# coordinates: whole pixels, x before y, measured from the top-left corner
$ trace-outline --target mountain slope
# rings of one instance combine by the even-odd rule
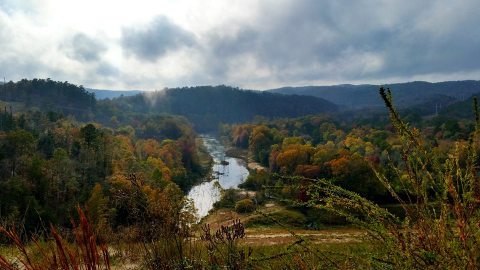
[[[420,81],[384,85],[391,88],[393,93],[395,104],[400,107],[408,107],[436,101],[440,95],[460,100],[480,91],[480,81],[469,80],[467,81],[453,81],[433,83]],[[308,95],[323,98],[338,105],[349,108],[375,107],[383,104],[378,93],[379,85],[336,85],[332,86],[316,86],[294,87],[287,87],[268,90],[269,92],[285,94],[291,94]],[[449,105],[443,103],[438,106],[444,106]]]
[[[66,82],[55,81],[48,79],[36,79],[30,80],[24,79],[17,82],[8,82],[0,87],[0,100],[12,103],[17,103],[22,104],[22,107],[27,110],[32,109],[61,112],[65,114],[70,114],[83,119],[90,118],[93,111],[95,110],[96,102],[94,94],[87,92],[83,86],[79,86]]]
[[[440,116],[449,117],[460,119],[467,119],[472,120],[474,119],[473,98],[474,96],[479,97],[480,97],[480,92],[476,93],[464,100],[456,102],[439,110],[439,114]]]
[[[226,86],[201,86],[194,87],[167,89],[162,91],[138,94],[130,97],[124,97],[111,100],[99,101],[99,105],[109,108],[111,112],[117,112],[128,111],[138,113],[168,113],[182,115],[186,117],[195,124],[197,130],[204,131],[212,131],[217,129],[219,123],[235,123],[249,121],[258,116],[271,118],[282,117],[296,117],[304,115],[337,111],[337,106],[323,99],[296,95],[283,95],[264,92],[243,90]],[[110,117],[107,111],[105,116]]]

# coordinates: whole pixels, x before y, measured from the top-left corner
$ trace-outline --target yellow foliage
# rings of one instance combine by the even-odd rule
[[[166,180],[171,180],[171,171],[166,165],[160,158],[148,157],[147,160],[147,164],[152,167],[153,170],[158,169],[162,174],[162,178]]]
[[[134,150],[131,140],[129,137],[122,135],[118,135],[113,138],[113,147],[112,168],[113,174],[118,173],[122,173],[129,170],[129,168],[134,164],[131,164],[135,161]]]

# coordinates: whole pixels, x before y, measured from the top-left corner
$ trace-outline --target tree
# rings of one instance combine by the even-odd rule
[[[5,156],[11,160],[11,174],[12,176],[16,174],[17,164],[21,156],[30,154],[33,148],[34,142],[34,138],[32,134],[24,130],[20,129],[7,133],[5,140],[3,144],[3,151],[5,152]]]
[[[249,138],[252,131],[252,127],[249,125],[237,125],[232,128],[231,133],[232,140],[235,146],[238,147],[247,149],[249,145]]]
[[[50,130],[44,135],[39,138],[37,146],[38,148],[45,156],[48,159],[52,157],[55,149],[55,141],[53,133]]]
[[[264,165],[268,165],[271,144],[272,145],[282,140],[278,133],[263,125],[259,126],[255,126],[253,129],[249,139],[249,150],[254,154],[254,159]]]
[[[110,229],[109,222],[109,218],[110,214],[108,205],[109,201],[108,197],[106,197],[103,191],[101,184],[97,183],[93,188],[91,192],[91,196],[86,203],[87,214],[90,222],[92,223],[95,228],[97,235],[102,235],[104,236],[109,234]]]
[[[287,146],[277,155],[276,162],[277,166],[279,167],[280,171],[286,174],[293,174],[298,165],[305,165],[310,164],[311,157],[314,152],[314,148],[310,145],[292,144]]]
[[[92,124],[87,124],[87,125],[83,127],[80,131],[81,134],[87,146],[92,147],[96,143],[98,135],[99,135],[96,127]]]

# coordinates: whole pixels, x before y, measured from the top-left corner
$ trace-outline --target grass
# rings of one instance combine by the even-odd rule
[[[263,227],[257,226],[245,230],[246,235],[239,240],[237,250],[251,250],[247,261],[255,269],[321,269],[334,267],[348,269],[349,264],[345,264],[346,258],[361,257],[362,252],[368,252],[370,246],[361,240],[364,233],[354,228],[335,228],[324,230],[310,230],[295,228],[285,228],[278,226]],[[134,243],[119,242],[109,245],[109,249],[111,269],[143,269],[144,265],[143,252],[143,243]],[[8,258],[13,258],[21,255],[14,246],[1,246],[0,254]],[[205,252],[201,252],[196,259],[209,262],[209,255]],[[201,248],[204,244],[199,235],[193,239],[195,244]],[[36,249],[36,244],[32,242],[25,246],[29,251]],[[213,223],[217,226],[223,224],[231,224],[231,219],[227,217],[225,222]],[[268,210],[277,211],[285,208],[281,206],[271,206]],[[225,219],[218,216],[224,216],[216,212],[210,218],[217,216],[216,221]],[[239,215],[233,212],[238,217],[245,219],[252,215]],[[67,249],[72,247],[73,243],[69,243]],[[220,210],[224,214],[229,212]]]
[[[16,248],[18,254],[13,253],[11,257],[4,254],[0,254],[0,268],[6,270],[11,270],[24,269],[31,270],[60,269],[67,270],[71,269],[86,270],[91,270],[110,269],[110,260],[108,248],[104,243],[97,245],[97,238],[83,211],[77,206],[77,210],[80,222],[76,223],[72,220],[73,229],[72,230],[74,241],[70,243],[64,240],[55,227],[50,226],[50,236],[46,242],[33,236],[29,243],[24,243],[14,229],[8,229],[0,226],[0,232],[13,242],[12,248]]]
[[[313,243],[309,242],[307,247],[300,245],[292,245],[292,243],[282,243],[275,245],[252,245],[252,255],[251,260],[257,269],[330,269],[334,268],[339,269],[368,268],[368,263],[362,263],[357,259],[371,250],[371,246],[367,243],[362,242],[348,243]]]
[[[268,221],[264,214],[270,214],[276,217],[275,214],[287,211],[286,207],[276,204],[266,204],[270,207],[261,206],[257,212],[242,214],[237,213],[230,209],[218,209],[210,213],[202,222],[202,224],[209,224],[214,229],[218,229],[220,224],[224,224],[232,220],[238,219],[246,225],[246,238],[241,241],[243,244],[247,244],[253,247],[286,245],[294,243],[297,239],[291,232],[303,237],[315,244],[327,245],[334,244],[357,244],[361,242],[365,232],[351,226],[330,226],[317,230],[312,230],[306,229],[300,226],[292,226],[292,224],[276,224],[271,221],[266,224],[257,221],[264,220]]]

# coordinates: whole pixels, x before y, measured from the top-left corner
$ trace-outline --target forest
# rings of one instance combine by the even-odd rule
[[[427,115],[414,105],[397,111],[394,92],[381,86],[377,91],[383,110],[343,110],[325,99],[247,91],[225,86],[180,88],[126,97],[98,100],[82,86],[49,80],[35,79],[6,83],[0,89],[0,269],[337,269],[479,269],[480,184],[478,180],[480,119],[477,100],[474,96],[452,104],[439,113]],[[239,188],[222,190],[221,198],[207,216],[199,221],[195,215],[195,205],[185,196],[194,185],[207,179],[213,162],[199,135],[205,132],[214,133],[228,148],[230,154],[256,166]],[[320,237],[347,232],[355,239],[339,238],[338,242]],[[282,241],[267,243],[266,239],[280,234],[286,234]]]
[[[251,121],[256,117],[264,117],[268,118],[279,117],[296,117],[309,114],[316,114],[336,111],[337,105],[320,98],[293,95],[289,96],[256,91],[248,91],[222,85],[220,86],[203,86],[167,89],[150,93],[138,94],[134,96],[122,97],[110,100],[103,100],[99,102],[99,113],[105,117],[118,116],[120,112],[151,113],[168,113],[187,117],[198,132],[216,132],[220,123],[234,123]]]
[[[104,126],[96,122],[85,123],[76,120],[77,113],[69,114],[56,105],[67,104],[73,108],[83,107],[86,100],[95,106],[95,98],[81,87],[69,84],[47,80],[39,80],[29,81],[23,80],[15,84],[8,83],[6,89],[11,86],[25,97],[33,96],[32,92],[43,93],[42,99],[37,99],[38,107],[27,105],[28,100],[22,100],[22,96],[13,98],[13,103],[24,102],[21,106],[16,103],[12,113],[12,107],[5,104],[5,110],[0,113],[1,139],[0,155],[1,165],[0,211],[2,223],[20,225],[27,234],[41,230],[50,223],[65,226],[69,224],[71,216],[75,214],[75,207],[80,203],[85,204],[95,198],[106,202],[96,215],[108,215],[109,220],[119,222],[115,227],[128,224],[129,220],[125,215],[129,212],[129,207],[122,202],[106,200],[111,192],[127,192],[130,184],[127,179],[132,176],[155,193],[169,185],[169,192],[182,194],[182,190],[188,190],[195,180],[207,173],[209,161],[200,145],[190,123],[182,117],[167,115],[154,115],[138,118],[129,125]],[[206,161],[201,165],[200,156]],[[51,111],[52,107],[61,109],[56,111]],[[95,112],[95,107],[91,107],[91,112]],[[54,106],[46,106],[54,102]]]

